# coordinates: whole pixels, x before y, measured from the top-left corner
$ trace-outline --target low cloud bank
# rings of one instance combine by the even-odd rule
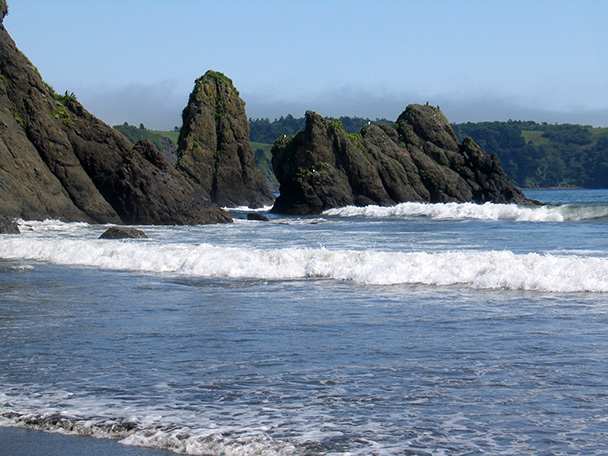
[[[410,93],[372,92],[347,88],[315,94],[306,94],[288,99],[267,94],[240,92],[246,102],[247,113],[250,118],[267,118],[271,120],[290,114],[296,117],[302,117],[308,109],[313,110],[324,116],[353,116],[396,119],[409,103],[439,105],[450,121],[455,123],[488,121],[531,120],[541,123],[568,123],[608,127],[608,109],[543,109],[542,104],[524,103],[498,96],[475,97],[447,95],[425,95]],[[128,123],[134,125],[142,123],[149,129],[167,130],[181,125],[181,112],[186,105],[191,88],[179,87],[175,82],[162,82],[155,84],[132,84],[119,87],[81,87],[77,93],[79,99],[89,111],[110,125]]]

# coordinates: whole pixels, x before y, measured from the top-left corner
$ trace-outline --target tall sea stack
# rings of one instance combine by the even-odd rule
[[[249,142],[249,126],[244,103],[230,79],[221,73],[209,70],[205,75],[196,80],[187,106],[183,112],[183,123],[178,142],[178,169],[184,172],[201,185],[212,201],[222,206],[242,206],[261,207],[272,203],[274,199],[267,186],[264,178],[255,165],[254,155]]]
[[[330,121],[313,112],[306,112],[306,129],[289,138],[281,138],[274,143],[272,163],[276,176],[280,183],[280,195],[271,211],[284,214],[316,214],[334,207],[377,205],[388,206],[408,201],[437,203],[442,202],[483,202],[532,204],[519,189],[512,184],[504,172],[496,155],[489,155],[469,138],[459,143],[447,119],[439,109],[432,106],[409,105],[393,125],[366,125],[359,135],[347,134],[338,120]]]

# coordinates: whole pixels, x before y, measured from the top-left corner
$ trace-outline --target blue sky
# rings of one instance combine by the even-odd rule
[[[353,1],[137,0],[8,0],[9,14],[3,23],[13,38],[57,92],[73,91],[89,111],[112,125],[125,122],[160,129],[181,125],[181,114],[195,79],[211,68],[232,78],[246,104],[248,116],[275,118],[288,113],[300,118],[308,108],[327,116],[344,115],[396,119],[408,103],[429,103],[440,106],[451,122],[515,119],[608,126],[608,0],[414,1]]]

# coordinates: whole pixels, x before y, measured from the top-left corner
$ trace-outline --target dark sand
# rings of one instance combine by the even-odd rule
[[[98,439],[90,437],[70,436],[18,428],[8,428],[0,427],[0,455],[5,456],[176,456],[173,452],[121,445],[115,441],[104,439]]]

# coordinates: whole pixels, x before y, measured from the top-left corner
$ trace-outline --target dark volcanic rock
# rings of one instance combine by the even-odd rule
[[[249,213],[247,216],[247,220],[260,221],[269,221],[269,218],[263,215],[264,214],[254,213]]]
[[[331,208],[352,205],[363,206],[373,204],[387,206],[407,201],[430,202],[486,202],[528,204],[536,203],[526,198],[521,191],[511,183],[503,171],[497,156],[487,154],[469,138],[459,143],[446,118],[439,109],[431,106],[411,105],[400,115],[395,128],[385,125],[366,125],[360,135],[347,134],[338,121],[328,121],[313,112],[307,112],[305,129],[291,138],[281,138],[274,144],[272,164],[280,185],[280,194],[271,211],[286,214],[315,214]]]
[[[106,157],[99,155],[91,156],[89,171],[96,183],[102,190],[107,200],[121,215],[122,222],[129,224],[194,224],[223,223],[231,221],[229,215],[212,204],[202,195],[198,186],[181,174],[169,164],[151,142],[143,139],[123,155],[115,157],[116,161],[110,168]]]
[[[161,151],[164,157],[168,160],[171,165],[175,167],[177,163],[177,150],[176,145],[171,139],[164,136],[160,136],[159,139],[162,147]]]
[[[3,217],[0,216],[0,234],[20,234],[20,231],[17,223],[13,220]]]
[[[196,183],[176,170],[148,143],[133,146],[125,137],[87,112],[73,94],[57,95],[51,87],[43,81],[35,67],[16,47],[3,25],[0,25],[0,214],[13,218],[36,219],[55,218],[67,221],[81,221],[102,223],[161,224],[199,224],[231,221],[229,215],[209,201]],[[0,16],[6,12],[6,3],[0,0]]]
[[[108,229],[101,235],[99,239],[117,239],[140,238],[147,238],[148,236],[142,231],[132,227],[126,227],[123,226],[119,227],[112,227]]]
[[[249,142],[249,126],[244,103],[229,78],[218,72],[208,71],[205,75],[196,80],[194,89],[190,96],[189,102],[183,113],[183,124],[178,143],[178,169],[185,172],[201,185],[212,201],[222,206],[242,206],[261,207],[272,203],[274,199],[266,184],[265,180],[255,165],[254,155]]]

